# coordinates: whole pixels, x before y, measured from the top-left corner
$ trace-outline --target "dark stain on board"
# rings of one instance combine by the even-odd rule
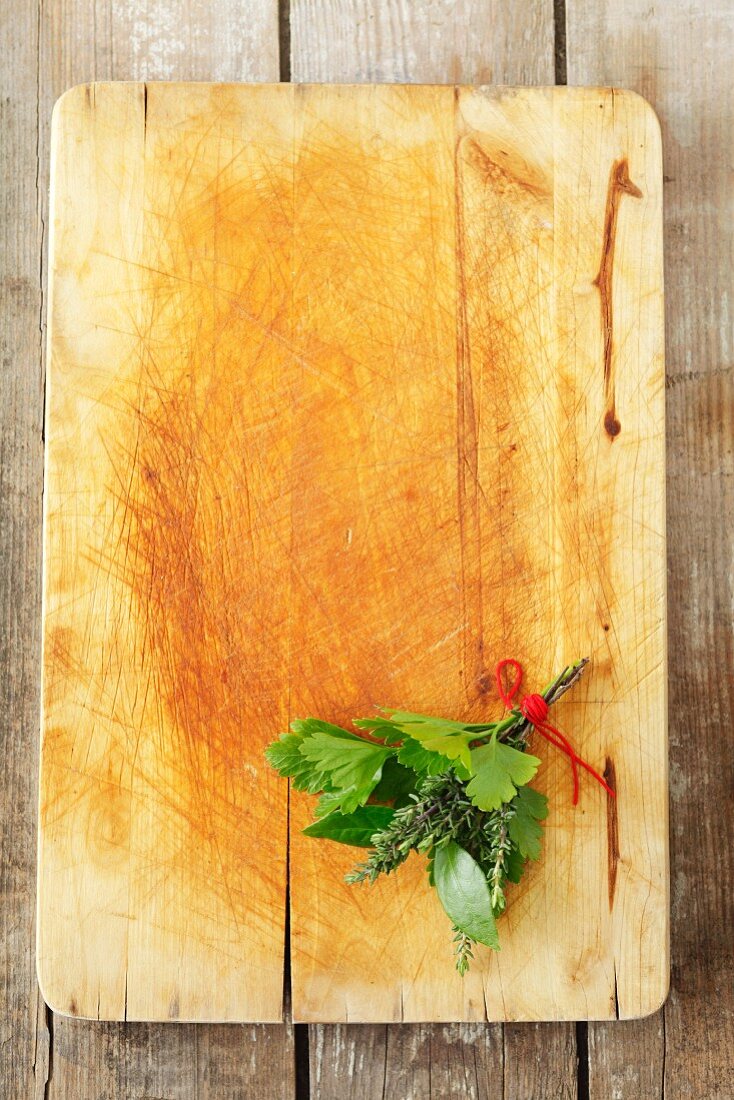
[[[610,912],[613,906],[616,887],[617,871],[620,854],[619,843],[618,798],[607,797],[607,834],[608,856],[608,895]],[[613,790],[617,791],[616,774],[614,764],[611,758],[607,757],[603,774],[606,781]]]
[[[615,439],[621,431],[621,425],[616,413],[615,396],[614,361],[613,272],[615,245],[620,203],[623,195],[641,198],[643,193],[630,178],[627,159],[620,159],[613,163],[610,174],[606,202],[600,266],[593,285],[599,289],[602,327],[604,343],[603,364],[605,411],[603,422],[606,433],[611,440]]]

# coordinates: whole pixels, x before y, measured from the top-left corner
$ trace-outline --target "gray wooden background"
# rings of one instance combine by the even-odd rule
[[[734,1097],[734,740],[733,719],[734,507],[734,151],[734,0],[279,0],[3,0],[0,10],[0,292],[2,304],[0,399],[0,645],[2,649],[0,832],[0,1097],[150,1100],[204,1098],[384,1100],[543,1100],[549,1098],[624,1100]],[[74,83],[112,79],[374,81],[621,85],[645,94],[661,117],[665,148],[671,792],[673,942],[672,991],[664,1010],[644,1021],[608,1024],[425,1026],[244,1026],[112,1025],[77,1022],[49,1014],[38,995],[34,969],[34,891],[39,690],[43,368],[49,119],[54,98]]]

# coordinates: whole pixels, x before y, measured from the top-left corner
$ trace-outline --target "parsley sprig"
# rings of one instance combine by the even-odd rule
[[[265,751],[270,764],[298,790],[319,795],[314,822],[303,830],[306,835],[370,849],[368,857],[347,876],[347,882],[373,882],[382,874],[391,874],[414,852],[427,856],[429,880],[451,922],[457,971],[463,975],[469,967],[476,943],[499,949],[496,919],[506,908],[506,884],[519,882],[528,860],[541,858],[542,822],[547,815],[547,798],[529,785],[541,761],[526,750],[530,726],[519,710],[511,710],[500,722],[470,724],[400,710],[380,709],[374,716],[353,720],[358,734],[316,718],[299,719]],[[542,693],[550,705],[577,682],[587,661],[583,660],[567,667]]]

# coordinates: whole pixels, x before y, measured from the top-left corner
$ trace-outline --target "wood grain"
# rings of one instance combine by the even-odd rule
[[[660,1001],[667,981],[667,905],[662,480],[662,347],[659,142],[655,120],[640,98],[613,93],[399,87],[95,85],[70,92],[57,109],[54,143],[45,546],[44,704],[39,886],[39,971],[47,999],[71,1014],[112,1018],[273,1019],[280,1011],[285,890],[285,788],[262,763],[262,749],[292,716],[314,713],[339,721],[384,701],[478,720],[487,714],[493,655],[515,652],[535,683],[580,651],[593,657],[582,698],[561,706],[588,758],[614,769],[619,794],[611,848],[606,800],[595,790],[578,814],[565,803],[563,761],[551,758],[540,779],[555,805],[544,864],[529,875],[504,921],[502,955],[483,954],[465,981],[452,974],[444,923],[419,861],[360,896],[342,881],[351,853],[301,837],[309,800],[293,800],[290,879],[294,1018],[307,1021],[542,1019],[641,1015]],[[620,426],[609,430],[609,385],[613,373]],[[70,973],[65,963],[75,938],[86,965]],[[534,944],[535,976],[527,974],[528,943]]]
[[[677,2],[659,6],[628,0],[621,4],[569,1],[568,8],[568,80],[632,86],[650,99],[661,117],[665,152],[667,343],[669,641],[675,657],[671,677],[671,806],[673,953],[672,989],[662,1019],[638,1029],[594,1025],[589,1041],[591,1097],[725,1096],[730,1093],[734,1061],[734,945],[731,937],[734,819],[730,794],[731,750],[723,731],[730,728],[734,706],[731,635],[731,562],[734,507],[731,446],[734,373],[732,363],[730,303],[734,249],[733,199],[728,148],[734,115],[734,97],[727,73],[734,50],[734,26],[727,6]],[[703,802],[716,810],[701,814]]]

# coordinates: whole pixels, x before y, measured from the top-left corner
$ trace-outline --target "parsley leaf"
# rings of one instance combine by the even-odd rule
[[[450,758],[440,753],[430,750],[411,737],[406,737],[398,752],[397,758],[400,763],[411,769],[419,776],[430,776],[442,774],[453,768],[456,774],[465,779],[469,777],[469,771],[458,761],[453,762]]]
[[[373,737],[382,741],[387,745],[391,745],[400,741],[403,735],[401,730],[383,714],[378,714],[372,718],[354,719],[352,724],[357,728],[369,732]]]
[[[388,719],[402,734],[420,743],[427,751],[437,753],[451,761],[459,760],[468,771],[471,767],[469,743],[477,735],[468,733],[463,723],[404,711],[387,711]]]
[[[445,719],[412,712],[396,710],[386,710],[384,713],[393,724],[403,729],[407,726],[426,727],[438,732],[445,733],[453,732],[460,733],[466,730],[465,724],[454,720]],[[412,728],[408,732],[413,736],[417,736]]]
[[[316,719],[295,719],[291,724],[291,732],[280,736],[279,740],[269,745],[265,751],[265,755],[270,764],[283,776],[291,777],[294,788],[313,794],[331,788],[328,773],[313,761],[306,758],[302,751],[304,744],[316,734],[326,734],[335,739],[364,743],[362,738],[338,726]]]
[[[447,734],[449,735],[427,736],[414,735],[415,740],[420,741],[426,750],[432,752],[440,754],[453,762],[458,760],[467,770],[471,770],[471,756],[469,748],[470,735],[466,734],[460,735]]]
[[[303,739],[300,751],[316,770],[327,777],[326,789],[342,793],[340,808],[343,813],[350,813],[365,802],[380,781],[383,764],[393,750],[353,735],[347,738],[327,732],[318,731]]]
[[[351,814],[331,813],[303,829],[303,834],[310,837],[326,838],[337,842],[359,847],[372,847],[372,837],[390,824],[395,810],[385,806],[370,805],[357,807]]]
[[[279,740],[269,745],[265,751],[265,755],[270,764],[284,777],[290,777],[296,790],[305,791],[312,794],[322,791],[327,782],[325,774],[317,768],[301,754],[301,748],[304,743],[303,737],[292,733],[281,735]]]
[[[534,789],[523,785],[510,805],[514,813],[508,824],[508,831],[510,838],[522,856],[535,860],[540,858],[541,850],[542,828],[539,822],[546,818],[548,812],[547,797]]]
[[[312,794],[323,792],[317,808],[317,816],[323,817],[337,810],[349,814],[366,801],[380,780],[382,766],[386,758],[394,754],[394,750],[373,743],[342,728],[320,720],[308,718],[294,721],[291,726],[292,733],[283,735],[266,749],[266,758],[281,775],[290,777],[295,788]]]
[[[513,800],[517,788],[529,782],[535,774],[540,763],[538,758],[498,741],[495,733],[488,744],[471,751],[471,762],[474,776],[467,786],[467,794],[478,808],[487,811],[498,809],[505,803]]]
[[[291,731],[295,734],[305,737],[311,736],[317,733],[326,733],[333,737],[363,742],[364,739],[342,727],[315,718],[295,719],[291,724]]]

